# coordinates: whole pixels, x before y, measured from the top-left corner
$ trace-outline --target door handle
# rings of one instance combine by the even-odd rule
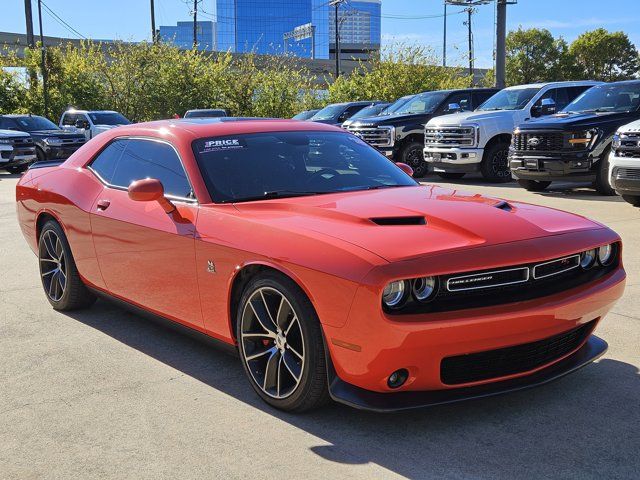
[[[110,201],[105,199],[104,199],[97,201],[97,209],[100,210],[104,211],[105,210],[110,206]]]

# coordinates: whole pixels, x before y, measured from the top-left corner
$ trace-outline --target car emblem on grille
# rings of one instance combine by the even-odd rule
[[[444,138],[444,134],[440,132],[436,133],[435,132],[434,138],[439,141],[443,140]]]
[[[527,142],[528,145],[534,147],[538,146],[540,143],[540,139],[536,137],[531,137]]]

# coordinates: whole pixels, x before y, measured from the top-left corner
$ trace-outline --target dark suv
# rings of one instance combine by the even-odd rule
[[[357,101],[355,102],[350,102],[330,104],[320,110],[308,120],[332,125],[341,125],[341,124],[363,108],[383,102],[379,101]]]
[[[511,172],[521,186],[531,191],[542,191],[554,181],[573,182],[595,182],[596,191],[604,195],[612,195],[616,192],[611,187],[608,172],[608,161],[613,135],[619,127],[640,118],[640,81],[634,80],[597,85],[589,89],[570,103],[560,112],[550,117],[529,121],[520,125],[514,132],[509,154],[509,161]]]
[[[36,146],[36,153],[38,161],[57,159],[66,159],[80,147],[85,143],[85,136],[81,133],[68,132],[60,128],[52,122],[44,117],[32,115],[2,115],[0,118],[0,129],[19,130],[30,134]]]
[[[415,177],[422,177],[427,171],[427,164],[423,159],[424,136],[425,126],[430,119],[436,116],[474,109],[499,90],[494,88],[479,89],[444,90],[425,92],[415,95],[390,115],[366,118],[353,122],[347,127],[349,131],[357,135],[396,162],[408,163],[413,169]]]

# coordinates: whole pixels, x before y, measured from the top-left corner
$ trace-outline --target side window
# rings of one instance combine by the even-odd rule
[[[471,93],[458,93],[450,95],[445,102],[444,109],[445,107],[445,112],[448,111],[448,104],[459,104],[462,110],[471,110]]]
[[[590,85],[588,86],[580,86],[568,87],[567,89],[569,103],[570,102],[572,101],[585,91],[592,87]]]
[[[77,114],[66,113],[63,115],[62,124],[64,126],[74,126],[76,122],[77,118]]]
[[[497,92],[489,91],[483,91],[479,92],[474,92],[473,97],[474,102],[473,104],[473,108],[475,109],[496,93]]]
[[[562,110],[570,101],[567,88],[557,88],[555,97],[556,107],[556,111]]]
[[[125,149],[127,140],[115,140],[104,148],[92,162],[89,167],[105,182],[109,184],[113,184],[113,176],[117,165]]]
[[[0,129],[4,129],[7,130],[11,129],[15,130],[16,128],[15,123],[11,120],[7,118],[1,117],[0,118]]]
[[[148,178],[156,178],[162,182],[166,194],[184,198],[192,198],[192,190],[177,153],[170,145],[163,142],[141,139],[126,139],[126,148],[117,163],[110,183],[115,186],[127,188],[133,181]]]

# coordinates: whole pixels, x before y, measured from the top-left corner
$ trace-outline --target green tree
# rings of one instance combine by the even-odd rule
[[[0,113],[18,111],[21,106],[21,100],[26,93],[26,87],[20,80],[17,73],[4,70],[0,64]]]
[[[538,82],[560,80],[566,78],[569,71],[570,62],[567,61],[568,53],[567,43],[561,38],[556,39],[548,30],[535,28],[524,30],[520,27],[518,30],[509,32],[506,38],[506,82],[510,85],[533,83]]]
[[[607,81],[613,81],[636,78],[640,67],[638,50],[631,42],[626,34],[622,32],[609,32],[601,27],[595,30],[583,33],[571,44],[569,51],[574,60],[576,69],[576,76],[580,78]]]

